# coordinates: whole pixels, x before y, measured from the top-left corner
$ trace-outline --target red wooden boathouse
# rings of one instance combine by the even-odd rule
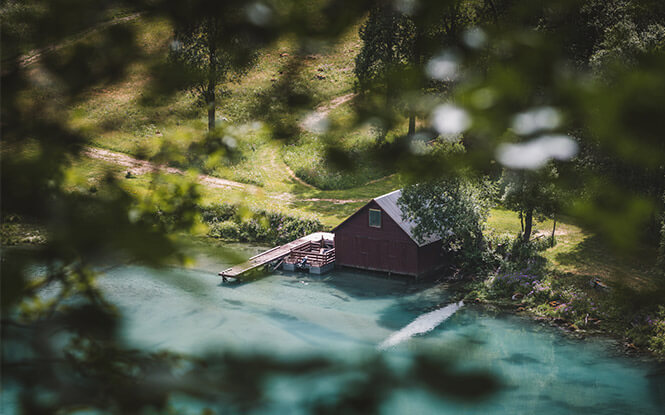
[[[403,219],[401,210],[397,202],[401,195],[401,189],[374,199],[344,221],[333,230],[335,237],[336,265],[342,266],[407,275],[420,276],[427,274],[443,266],[446,262],[442,250],[441,237],[431,236],[421,243],[416,240],[413,233],[414,223]]]

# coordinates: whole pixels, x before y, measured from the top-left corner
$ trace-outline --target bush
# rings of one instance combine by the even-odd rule
[[[658,252],[657,266],[662,276],[665,277],[665,213],[663,212],[661,222],[660,239],[659,254]],[[664,198],[665,201],[665,195]]]
[[[237,207],[233,205],[227,204],[216,204],[203,207],[199,210],[203,221],[207,223],[219,222],[223,221],[227,221],[237,215],[238,211]]]
[[[652,334],[649,343],[649,349],[656,354],[663,358],[665,357],[665,306],[660,306],[657,315],[654,317],[649,316],[646,320],[647,325],[652,328]]]
[[[323,226],[318,220],[292,216],[277,212],[270,212],[262,210],[246,211],[233,205],[222,204],[201,207],[201,215],[204,222],[208,224],[210,228],[208,236],[215,238],[244,242],[259,242],[271,244],[282,244],[299,238],[314,232],[324,230]]]
[[[208,235],[214,238],[230,240],[239,240],[240,236],[240,228],[236,222],[230,221],[225,221],[221,222],[216,222],[211,224],[209,229]]]
[[[549,247],[548,241],[544,239],[540,240],[534,240],[526,242],[520,238],[516,238],[511,244],[509,254],[506,259],[506,263],[510,265],[510,268],[526,270],[533,272],[538,272],[543,270],[546,264],[546,260],[539,253],[545,250]]]

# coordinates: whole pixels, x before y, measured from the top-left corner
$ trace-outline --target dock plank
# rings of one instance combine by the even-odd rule
[[[327,240],[333,240],[334,236],[332,233],[322,232],[316,232],[288,243],[271,249],[252,257],[247,261],[229,268],[219,273],[219,275],[224,277],[239,278],[242,274],[267,264],[271,262],[279,260],[287,256],[293,250],[309,242],[320,240],[322,237]]]

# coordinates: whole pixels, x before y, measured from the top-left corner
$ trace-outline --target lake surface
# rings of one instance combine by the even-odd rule
[[[665,414],[665,381],[662,369],[638,359],[617,356],[609,340],[572,340],[555,329],[512,315],[494,315],[476,307],[454,304],[445,288],[347,271],[337,271],[321,276],[278,272],[251,283],[222,285],[216,273],[227,265],[204,257],[193,269],[172,268],[157,270],[136,266],[120,266],[106,271],[98,284],[126,317],[125,332],[129,343],[155,351],[164,349],[193,354],[224,350],[259,352],[280,356],[306,356],[321,353],[336,359],[352,359],[378,352],[393,360],[407,359],[414,352],[436,350],[451,357],[465,367],[488,370],[505,385],[501,391],[482,403],[466,404],[445,401],[418,390],[402,390],[392,396],[383,409],[384,414],[533,414],[597,413],[602,414]],[[296,413],[309,393],[307,385],[292,385],[286,389],[276,381],[271,404],[263,413]]]

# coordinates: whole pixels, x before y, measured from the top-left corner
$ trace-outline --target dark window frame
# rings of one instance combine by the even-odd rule
[[[368,223],[369,227],[377,228],[381,228],[382,226],[382,215],[380,214],[383,212],[379,209],[369,209],[368,219]],[[378,225],[372,223],[372,213],[378,213]]]

